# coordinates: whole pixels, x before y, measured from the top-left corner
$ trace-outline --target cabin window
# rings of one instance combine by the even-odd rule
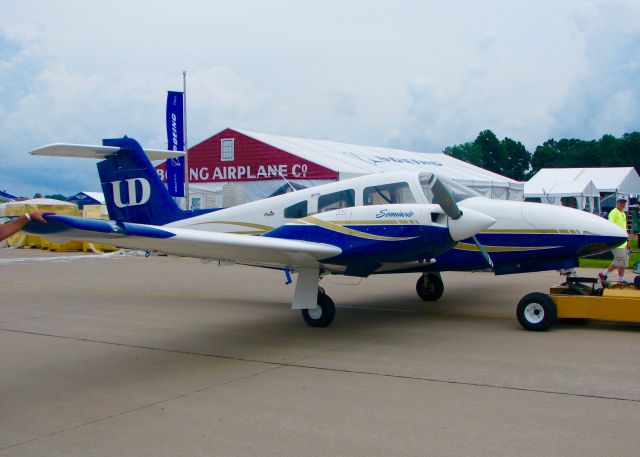
[[[350,189],[323,195],[318,198],[318,212],[324,212],[342,208],[352,207],[355,206],[355,192],[353,189]]]
[[[441,176],[437,176],[441,183],[445,185],[451,194],[455,202],[459,202],[469,198],[480,196],[480,194],[473,190],[461,184]],[[428,202],[434,203],[434,196],[432,192],[430,183],[433,176],[431,173],[420,173],[420,181],[423,192],[426,197]]]
[[[363,198],[364,205],[404,204],[408,204],[415,203],[415,199],[411,192],[407,182],[400,182],[398,183],[387,184],[376,186],[368,187],[364,189]]]
[[[234,139],[221,139],[221,161],[234,161]]]
[[[542,201],[541,197],[526,197],[525,200],[525,202],[542,203]]]
[[[284,218],[295,219],[306,217],[308,214],[308,205],[306,200],[304,200],[288,207],[284,211]]]

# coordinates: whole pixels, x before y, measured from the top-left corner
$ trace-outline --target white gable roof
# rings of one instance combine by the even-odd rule
[[[525,182],[524,191],[526,197],[541,197],[546,195],[561,196],[575,196],[598,197],[600,193],[592,181],[568,181],[566,180],[544,183],[540,180],[537,182]]]
[[[232,128],[232,130],[339,173],[341,178],[345,178],[373,173],[404,170],[419,170],[433,172],[475,188],[508,188],[512,198],[521,199],[524,187],[522,183],[441,153],[431,153],[415,152],[391,148],[356,145],[331,141],[295,138],[247,131]]]
[[[87,192],[83,191],[81,193],[86,195],[91,198],[101,203],[101,204],[105,204],[106,200],[105,201],[104,193],[100,192]]]
[[[525,196],[539,194],[542,188],[548,192],[556,186],[561,185],[567,188],[573,186],[577,193],[584,190],[590,180],[599,192],[616,192],[622,194],[640,194],[640,177],[633,167],[596,167],[592,168],[543,168],[525,184]]]

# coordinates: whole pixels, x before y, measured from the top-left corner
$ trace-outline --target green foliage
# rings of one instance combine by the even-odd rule
[[[503,172],[506,164],[506,155],[496,135],[490,130],[481,131],[473,143],[481,148],[481,161],[483,168],[498,173]]]
[[[481,131],[474,141],[445,148],[444,153],[519,181],[526,180],[542,168],[583,167],[616,167],[633,166],[640,173],[640,132],[626,133],[620,138],[607,134],[598,140],[562,139],[549,139],[535,149],[534,153],[530,154],[521,142],[505,137],[501,142],[491,130]]]
[[[520,141],[517,142],[505,136],[501,143],[501,146],[504,152],[505,160],[503,167],[503,174],[511,178],[519,181],[523,181],[529,179],[529,174],[531,155]]]
[[[50,195],[46,195],[45,198],[48,198],[57,200],[66,201],[67,197],[63,196],[65,195],[57,194],[54,194]]]
[[[478,165],[482,162],[482,150],[477,144],[470,142],[462,144],[445,148],[444,153],[451,156],[464,161],[470,163]]]

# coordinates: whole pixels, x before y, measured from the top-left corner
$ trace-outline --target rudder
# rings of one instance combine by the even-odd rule
[[[137,141],[126,136],[122,138],[103,139],[103,145],[118,147],[118,151],[97,164],[99,174],[110,218],[120,222],[132,222],[153,225],[162,225],[194,215],[189,212],[180,209],[170,195],[161,180],[152,164]]]

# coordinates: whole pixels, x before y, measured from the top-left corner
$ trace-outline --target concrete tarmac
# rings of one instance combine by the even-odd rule
[[[190,259],[121,256],[103,257],[69,253],[0,249],[0,456],[522,456],[637,456],[640,448],[640,326],[590,322],[580,327],[560,325],[545,333],[522,331],[514,316],[515,305],[527,292],[544,291],[560,280],[556,271],[498,277],[484,273],[444,273],[446,293],[438,303],[425,303],[415,295],[416,274],[372,277],[358,282],[342,277],[323,278],[322,285],[339,307],[332,327],[316,330],[305,325],[299,313],[289,310],[294,285],[285,286],[283,273],[240,266],[220,267]]]

